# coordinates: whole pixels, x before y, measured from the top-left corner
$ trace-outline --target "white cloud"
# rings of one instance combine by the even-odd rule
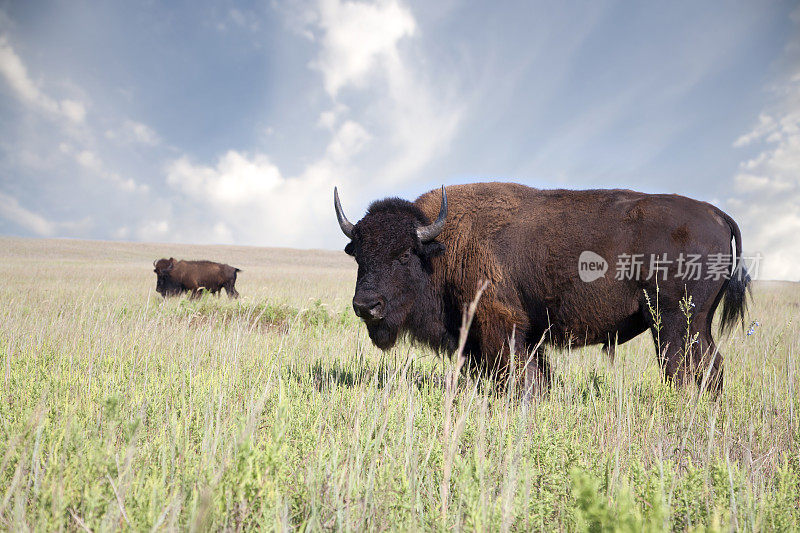
[[[332,216],[331,194],[334,185],[348,182],[352,160],[370,140],[369,134],[359,124],[347,120],[335,133],[322,157],[306,167],[299,176],[285,177],[278,167],[264,154],[248,154],[232,150],[220,157],[215,166],[194,164],[185,156],[171,162],[166,169],[168,184],[194,202],[203,206],[205,224],[194,228],[194,233],[181,237],[208,242],[232,242],[300,247],[322,246],[339,231]],[[150,226],[143,235],[158,235],[157,228]]]
[[[173,236],[170,231],[171,228],[169,220],[162,219],[162,220],[147,221],[138,229],[137,236],[140,240],[154,242],[162,242],[172,240]],[[122,228],[127,234],[127,228]]]
[[[167,172],[167,183],[190,196],[201,199],[206,198],[210,202],[230,206],[238,206],[257,201],[270,193],[284,181],[279,170],[265,155],[257,154],[253,157],[231,150],[220,158],[215,168],[192,164],[186,156],[170,163]]]
[[[112,232],[112,238],[119,240],[124,240],[128,239],[131,233],[129,226],[121,226]]]
[[[161,140],[157,133],[151,128],[145,124],[128,119],[126,119],[117,130],[110,129],[105,132],[105,137],[112,140],[116,140],[125,143],[137,143],[149,146],[155,146],[159,144]]]
[[[159,143],[159,138],[155,131],[146,125],[141,123],[129,120],[125,120],[124,127],[131,132],[132,137],[138,142],[149,145],[155,145]]]
[[[61,116],[75,123],[82,123],[86,115],[86,109],[83,103],[69,99],[58,101],[44,93],[30,78],[26,67],[9,42],[7,36],[0,35],[0,72],[19,99],[30,106],[48,113]]]
[[[59,150],[64,154],[73,157],[78,164],[95,175],[114,184],[123,191],[134,193],[148,193],[149,187],[145,184],[140,184],[130,178],[124,178],[117,172],[108,170],[99,156],[94,151],[87,149],[77,149],[68,143],[62,142],[59,146]]]
[[[250,32],[257,32],[260,28],[259,17],[256,12],[231,8],[225,15],[219,16],[215,16],[215,20],[219,20],[213,25],[221,32],[225,32],[231,30],[246,30]]]
[[[235,25],[253,32],[257,31],[259,28],[259,20],[256,14],[246,11],[244,12],[233,7],[228,14],[229,18],[233,21]]]
[[[370,139],[370,135],[362,126],[355,122],[348,120],[339,128],[337,133],[332,139],[326,150],[326,155],[333,163],[347,163],[351,157],[361,151],[364,146]]]
[[[56,236],[65,231],[72,235],[85,233],[93,226],[92,218],[88,216],[76,221],[54,222],[22,206],[16,198],[0,191],[0,217],[41,237],[51,237]]]
[[[76,160],[83,166],[93,171],[98,172],[102,170],[102,164],[98,156],[94,153],[88,150],[83,150],[75,155]]]
[[[236,241],[233,232],[228,225],[222,222],[216,222],[211,229],[211,238],[213,243],[234,244]]]
[[[747,173],[741,173],[734,177],[735,188],[738,192],[747,193],[752,193],[761,191],[772,192],[781,192],[791,190],[792,184],[765,176],[754,175]],[[747,168],[748,163],[741,164],[743,168]]]
[[[10,221],[34,233],[39,236],[47,237],[55,235],[56,225],[52,222],[20,205],[16,198],[0,192],[0,217]]]
[[[73,122],[79,123],[84,121],[86,114],[86,110],[84,104],[73,100],[65,99],[60,102],[60,107],[61,113]]]
[[[775,121],[771,116],[762,113],[759,117],[758,124],[754,127],[752,131],[739,137],[734,143],[734,147],[740,147],[748,145],[765,136],[765,134],[772,132],[776,126]]]
[[[329,130],[333,131],[336,125],[341,120],[342,116],[346,114],[348,110],[348,107],[338,102],[332,109],[322,112],[318,120],[317,126]]]
[[[396,69],[401,60],[397,48],[398,40],[413,34],[416,29],[416,23],[411,13],[396,0],[385,0],[372,4],[334,0],[320,0],[318,26],[324,32],[321,40],[322,48],[318,59],[312,64],[323,73],[326,91],[334,98],[344,86],[362,87],[377,68]]]

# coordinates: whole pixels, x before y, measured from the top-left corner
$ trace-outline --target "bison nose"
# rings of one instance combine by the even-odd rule
[[[382,319],[385,307],[385,301],[382,297],[376,296],[369,296],[367,297],[354,297],[353,302],[353,307],[356,315],[363,319],[372,320],[377,320]]]

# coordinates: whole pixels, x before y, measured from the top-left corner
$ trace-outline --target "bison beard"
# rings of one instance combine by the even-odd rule
[[[373,343],[379,348],[383,350],[387,350],[394,346],[398,337],[400,326],[390,319],[383,319],[378,321],[365,321],[369,336]]]
[[[524,376],[526,387],[547,387],[551,370],[540,343],[558,346],[603,344],[611,354],[615,346],[651,329],[658,359],[667,380],[685,383],[693,379],[700,385],[704,375],[709,375],[708,387],[720,391],[723,380],[722,358],[710,333],[716,307],[723,302],[722,329],[744,319],[748,276],[740,260],[728,266],[738,274],[735,278],[684,280],[669,266],[664,278],[644,267],[638,279],[616,280],[611,272],[587,283],[578,279],[578,257],[587,250],[613,263],[621,254],[667,255],[674,258],[681,254],[726,254],[741,258],[741,238],[738,227],[728,215],[709,204],[674,195],[650,195],[627,190],[543,191],[509,183],[483,183],[448,187],[422,195],[413,203],[395,197],[373,203],[364,217],[354,226],[343,214],[336,189],[333,200],[341,229],[351,240],[344,250],[355,258],[359,267],[353,306],[366,325],[372,342],[381,349],[390,349],[403,332],[437,350],[452,352],[457,344],[462,313],[484,279],[491,283],[478,305],[465,348],[469,366],[506,381],[514,370]],[[689,334],[698,341],[686,348],[686,317],[679,312],[679,302],[688,293],[695,303]],[[661,330],[657,333],[645,296],[655,297],[658,279]],[[522,363],[511,369],[512,351]]]

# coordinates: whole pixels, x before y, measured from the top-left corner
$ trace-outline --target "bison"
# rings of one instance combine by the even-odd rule
[[[667,382],[704,382],[715,392],[723,386],[723,357],[712,338],[712,319],[722,301],[721,331],[744,319],[747,287],[750,279],[741,256],[741,235],[735,220],[713,205],[677,195],[649,194],[627,190],[540,190],[514,183],[479,183],[451,186],[423,194],[413,203],[396,197],[375,201],[356,225],[346,219],[335,187],[334,205],[341,230],[351,240],[344,249],[359,265],[352,307],[365,324],[373,344],[388,350],[402,333],[437,350],[451,353],[457,348],[463,311],[484,281],[490,282],[478,304],[463,352],[470,369],[486,371],[504,385],[515,371],[528,392],[547,390],[551,372],[544,348],[601,344],[613,356],[614,346],[651,330],[658,360]],[[689,259],[696,266],[714,260],[716,275],[685,276]],[[629,272],[611,270],[627,263],[637,266]]]
[[[239,294],[234,287],[237,275],[241,270],[230,265],[208,261],[177,261],[173,258],[165,259],[154,260],[154,271],[157,276],[156,291],[164,297],[178,295],[191,290],[191,299],[199,297],[201,290],[205,290],[217,295],[224,287],[229,298],[238,298]]]

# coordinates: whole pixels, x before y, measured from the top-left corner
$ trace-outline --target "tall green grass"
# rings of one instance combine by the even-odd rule
[[[315,256],[310,253],[301,286],[287,268],[281,279],[246,264],[239,285],[243,299],[162,300],[152,295],[151,258],[131,247],[129,257],[108,257],[102,269],[91,260],[66,270],[56,254],[27,269],[24,258],[7,252],[1,261],[7,275],[0,280],[0,380],[0,528],[50,530],[296,529],[391,530],[787,530],[800,529],[800,449],[798,348],[800,289],[794,284],[756,284],[752,317],[761,323],[749,337],[740,331],[719,342],[726,357],[725,390],[717,400],[663,384],[649,337],[620,346],[613,364],[595,346],[551,353],[556,378],[550,394],[526,403],[454,372],[454,364],[406,342],[386,354],[374,348],[348,305],[352,273],[332,263],[310,268]]]

